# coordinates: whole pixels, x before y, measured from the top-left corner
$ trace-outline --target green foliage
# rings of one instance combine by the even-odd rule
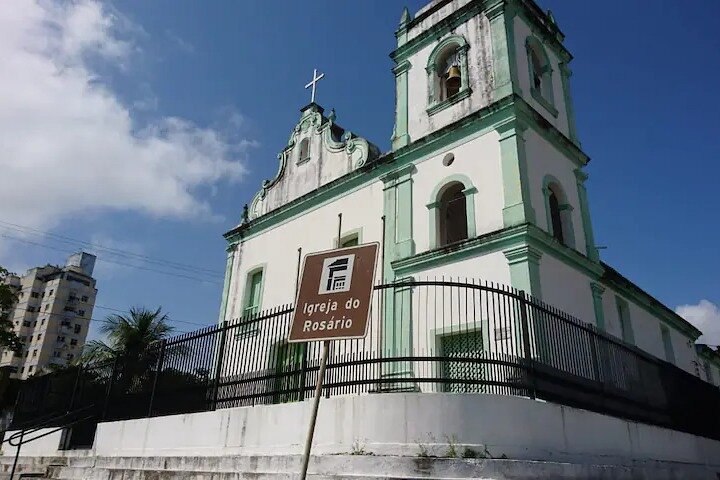
[[[489,459],[493,458],[491,454],[486,445],[482,445],[483,451],[478,451],[474,449],[466,446],[461,457],[465,458]],[[508,458],[504,454],[501,458]]]
[[[447,451],[445,455],[446,458],[459,458],[457,437],[454,434],[450,436],[444,435],[448,445]]]
[[[6,269],[0,266],[0,347],[6,347],[15,352],[20,352],[23,346],[18,337],[13,330],[13,324],[10,318],[10,314],[13,307],[17,300],[17,295],[15,289],[6,283],[7,278],[10,274]]]
[[[161,313],[161,307],[154,311],[140,307],[132,307],[128,315],[113,314],[107,317],[100,331],[107,336],[108,342],[96,340],[87,343],[81,358],[81,362],[86,364],[104,362],[120,357],[131,358],[140,358],[145,356],[149,346],[153,343],[167,338],[173,332],[173,327],[169,325],[167,315]]]

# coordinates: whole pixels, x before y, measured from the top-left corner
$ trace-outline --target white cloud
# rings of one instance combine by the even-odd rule
[[[100,280],[106,280],[121,274],[126,274],[132,270],[132,265],[136,263],[142,263],[142,260],[138,261],[136,256],[140,256],[144,254],[145,250],[143,245],[137,242],[129,240],[119,240],[103,234],[97,233],[91,236],[89,243],[93,246],[83,246],[82,250],[96,255],[97,259],[93,276]]]
[[[683,305],[679,306],[675,309],[676,313],[685,319],[703,332],[703,335],[699,338],[697,342],[715,346],[720,345],[720,307],[709,301],[704,299],[695,305]]]
[[[141,51],[133,42],[141,30],[108,6],[92,0],[73,1],[39,0],[11,2],[0,9],[0,171],[1,186],[0,191],[0,219],[45,230],[79,214],[115,211],[132,211],[158,217],[205,218],[213,212],[201,196],[222,181],[237,181],[245,172],[241,159],[253,141],[235,138],[226,131],[199,127],[186,119],[167,117],[139,126],[128,107],[102,78],[100,71],[108,66],[126,68]]]

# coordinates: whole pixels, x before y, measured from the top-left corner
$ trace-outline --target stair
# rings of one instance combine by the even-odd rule
[[[489,480],[534,480],[541,479],[564,480],[717,480],[716,472],[703,467],[680,464],[618,466],[525,461],[498,459],[462,459],[419,457],[400,457],[365,455],[328,455],[311,458],[308,478],[315,480],[372,480],[376,479],[443,480],[466,478]],[[68,457],[66,465],[50,465],[42,478],[49,480],[238,480],[242,478],[257,480],[297,480],[301,462],[300,456],[193,457]]]

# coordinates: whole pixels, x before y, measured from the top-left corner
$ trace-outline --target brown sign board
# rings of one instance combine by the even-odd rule
[[[303,342],[338,339],[363,338],[366,333],[374,283],[379,244],[377,242],[305,255],[299,289],[297,295],[293,319],[288,342]]]

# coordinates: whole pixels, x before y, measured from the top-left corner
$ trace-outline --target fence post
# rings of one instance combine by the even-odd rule
[[[70,399],[67,412],[72,412],[74,406],[78,388],[80,380],[82,373],[82,364],[78,368],[78,369]]]
[[[536,399],[536,381],[534,367],[534,361],[532,357],[529,326],[527,310],[528,306],[527,293],[523,290],[519,290],[521,320],[521,330],[526,373],[530,380],[530,399]]]
[[[222,372],[222,366],[224,358],[226,338],[228,327],[228,321],[224,320],[222,324],[219,346],[219,350],[217,356],[217,363],[215,371],[215,375],[213,389],[213,393],[212,408],[213,410],[217,409],[217,406],[219,394],[220,380]]]
[[[163,339],[161,342],[159,355],[158,360],[156,366],[156,370],[151,392],[148,410],[148,417],[151,417],[153,408],[158,381],[163,366],[165,350],[166,346],[167,340]]]
[[[307,369],[308,343],[299,344],[302,350],[303,354],[302,353],[301,369],[299,385],[298,394],[298,401],[303,401],[305,394],[305,388]]]
[[[593,331],[589,332],[590,337],[590,341],[592,361],[593,373],[597,382],[598,382],[602,390],[602,380],[600,375],[599,360],[597,345],[598,336]]]
[[[113,363],[112,371],[110,377],[107,388],[106,395],[101,417],[102,421],[106,420],[109,406],[110,399],[112,395],[112,391],[115,383],[115,379],[117,375],[119,357],[115,357]]]

